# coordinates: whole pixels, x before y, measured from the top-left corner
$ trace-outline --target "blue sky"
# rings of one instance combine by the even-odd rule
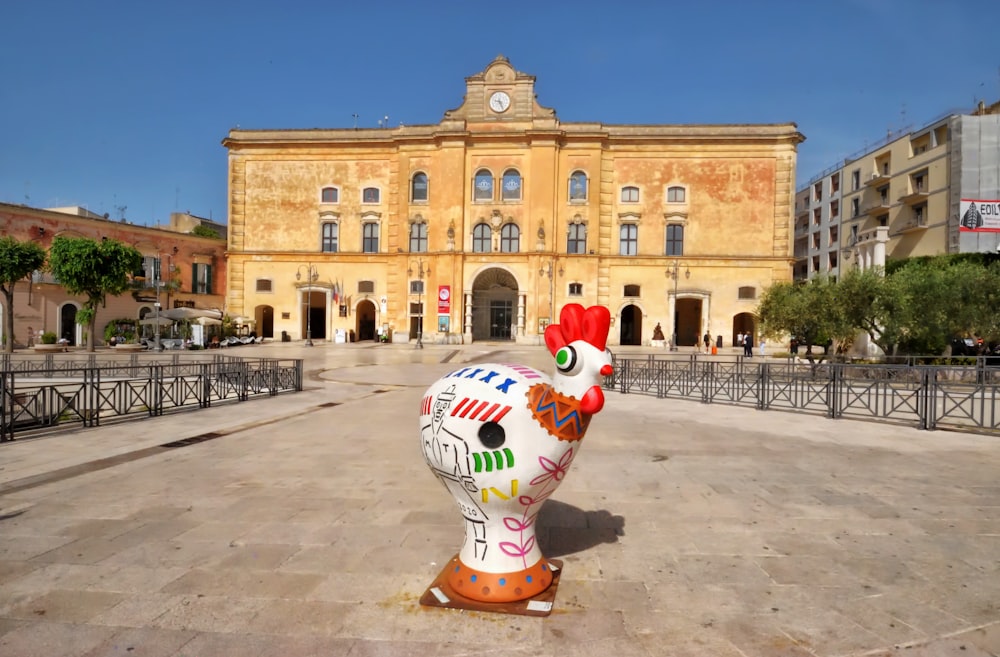
[[[560,120],[631,124],[796,122],[807,140],[799,149],[798,184],[849,154],[906,125],[920,125],[946,112],[1000,99],[1000,0],[763,0],[572,2],[533,0],[399,2],[174,0],[167,2],[92,0],[5,0],[0,13],[0,201],[40,207],[80,205],[140,224],[165,223],[174,210],[226,221],[226,152],[220,143],[230,129],[335,128],[372,126],[388,114],[390,125],[435,123],[463,100],[464,78],[481,71],[500,52],[519,70],[535,76],[539,103],[555,109]]]

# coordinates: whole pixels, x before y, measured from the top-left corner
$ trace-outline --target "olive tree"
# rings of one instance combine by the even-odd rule
[[[5,319],[3,351],[9,353],[13,352],[14,336],[14,313],[13,308],[15,287],[16,283],[42,267],[45,263],[46,255],[44,249],[35,242],[21,242],[9,236],[0,237],[0,292],[4,294],[6,309]]]
[[[95,351],[96,308],[105,301],[108,295],[117,296],[128,289],[131,276],[142,267],[142,254],[134,248],[115,240],[105,238],[99,241],[83,238],[56,236],[52,243],[49,260],[49,269],[69,293],[87,296],[83,308],[77,315],[77,322],[87,327],[87,351]]]

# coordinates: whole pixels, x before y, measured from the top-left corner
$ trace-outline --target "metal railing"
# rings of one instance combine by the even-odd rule
[[[762,410],[782,410],[841,418],[901,423],[924,429],[953,429],[1000,434],[1000,367],[995,367],[989,359],[979,358],[974,366],[950,365],[818,363],[814,364],[737,357],[729,360],[705,359],[692,355],[685,359],[658,358],[652,355],[645,358],[615,358],[613,374],[605,379],[604,388],[627,394],[643,394],[752,407]]]
[[[132,354],[126,358],[97,357],[96,353],[81,357],[43,356],[13,356],[4,353],[0,358],[0,441],[63,430],[99,426],[105,422],[158,416],[168,412],[206,408],[214,404],[303,390],[303,363],[301,359],[250,358],[216,355],[168,355],[160,357]]]

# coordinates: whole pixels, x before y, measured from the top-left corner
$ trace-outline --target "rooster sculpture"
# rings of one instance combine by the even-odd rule
[[[535,520],[543,504],[567,474],[591,420],[605,405],[600,379],[613,373],[612,360],[606,346],[611,314],[605,307],[570,304],[561,309],[560,323],[547,326],[544,340],[556,363],[552,378],[529,367],[500,364],[474,364],[450,373],[431,385],[422,399],[420,415],[420,438],[425,462],[453,496],[465,520],[465,540],[460,552],[447,567],[447,585],[457,595],[482,603],[503,603],[529,599],[545,591],[553,581],[552,565],[543,557],[535,536]]]

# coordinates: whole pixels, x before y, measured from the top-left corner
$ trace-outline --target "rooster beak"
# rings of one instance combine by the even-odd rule
[[[610,376],[613,372],[613,366],[609,364],[606,364],[600,368],[600,374],[603,376]]]

